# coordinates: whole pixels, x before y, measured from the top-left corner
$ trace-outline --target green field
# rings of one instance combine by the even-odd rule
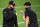
[[[17,14],[17,19],[19,23],[18,26],[19,27],[25,27],[25,23],[21,23],[19,22],[24,22],[22,17],[20,13],[21,10],[25,11],[24,3],[27,2],[31,2],[32,6],[32,9],[37,13],[37,17],[39,25],[40,27],[40,0],[14,0],[16,4],[15,9],[18,15]],[[3,16],[2,11],[3,13],[3,8],[9,7],[8,6],[8,4],[10,0],[0,0],[0,27],[2,27],[3,21]]]

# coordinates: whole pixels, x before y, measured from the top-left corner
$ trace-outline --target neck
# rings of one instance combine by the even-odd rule
[[[24,9],[27,9],[25,10],[32,8],[30,7]]]

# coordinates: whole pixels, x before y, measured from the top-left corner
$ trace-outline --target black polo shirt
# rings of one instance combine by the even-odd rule
[[[35,12],[30,8],[26,8],[25,15],[25,19],[27,15],[28,17],[29,15],[29,23],[31,24],[32,23],[36,24],[37,22],[37,16]]]

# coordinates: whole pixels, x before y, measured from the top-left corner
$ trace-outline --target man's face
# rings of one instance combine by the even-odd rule
[[[9,4],[10,9],[16,8],[14,6]]]
[[[14,6],[12,5],[9,6],[12,8],[14,8]]]
[[[25,4],[25,8],[28,8],[27,4],[26,6]]]
[[[25,9],[26,8],[32,7],[30,6],[25,5]]]

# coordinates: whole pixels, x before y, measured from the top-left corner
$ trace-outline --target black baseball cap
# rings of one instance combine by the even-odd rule
[[[10,1],[9,4],[15,6],[15,2],[14,1]]]
[[[31,6],[31,3],[29,2],[27,2],[23,5]]]

